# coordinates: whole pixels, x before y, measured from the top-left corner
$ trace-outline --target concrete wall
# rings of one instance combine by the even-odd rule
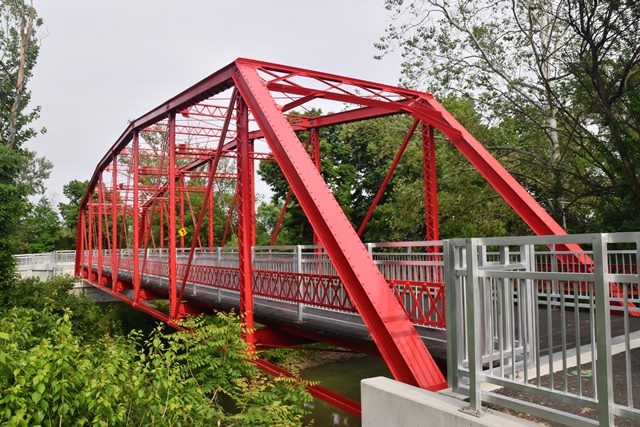
[[[482,416],[478,417],[459,411],[468,404],[464,401],[439,393],[431,392],[383,377],[368,378],[361,381],[362,427],[417,427],[421,426],[436,427],[494,427],[537,426],[539,425],[506,414],[485,410]]]
[[[35,264],[28,264],[18,265],[18,273],[22,279],[23,278],[37,277],[43,281],[48,279],[56,275],[68,274],[73,275],[75,263],[37,263]]]

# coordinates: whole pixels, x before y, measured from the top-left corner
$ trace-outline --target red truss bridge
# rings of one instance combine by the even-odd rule
[[[448,385],[432,354],[443,357],[446,324],[442,252],[439,240],[435,151],[435,130],[455,146],[538,235],[566,233],[512,176],[430,94],[331,74],[240,58],[130,123],[98,164],[80,206],[75,270],[89,283],[177,328],[179,319],[190,314],[235,309],[248,329],[244,337],[252,348],[268,348],[322,341],[358,351],[380,354],[397,380],[433,391]],[[357,229],[352,225],[321,176],[320,128],[393,115],[407,115],[413,120],[364,219]],[[363,243],[360,237],[414,133],[419,136],[422,150],[426,235],[417,237],[421,242]],[[256,246],[254,169],[259,161],[276,162],[290,187],[272,242],[278,233],[287,204],[294,195],[315,232],[313,246]],[[221,187],[232,189],[233,201],[226,201],[225,232],[221,242],[215,242],[215,200]],[[359,404],[316,385],[310,392],[354,414],[359,414]],[[318,101],[336,104],[336,113],[310,117],[289,113]],[[259,359],[257,365],[270,373],[288,375],[285,370]],[[168,312],[157,309],[150,301],[168,299]],[[257,151],[254,144],[266,141],[269,150]],[[231,233],[235,235],[234,248],[225,245]],[[578,245],[566,245],[565,251],[580,252]],[[265,327],[255,329],[254,320]]]

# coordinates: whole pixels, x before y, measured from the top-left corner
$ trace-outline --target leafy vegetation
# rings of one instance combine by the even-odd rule
[[[158,327],[147,336],[135,330],[126,335],[122,334],[119,322],[112,309],[105,310],[84,298],[68,294],[73,278],[59,277],[43,283],[36,280],[20,281],[4,288],[0,305],[0,387],[3,391],[0,401],[0,422],[12,425],[146,425],[161,426],[186,425],[234,425],[251,426],[274,425],[300,425],[305,414],[304,404],[311,399],[301,383],[285,378],[273,378],[259,371],[251,361],[253,357],[241,337],[242,327],[235,315],[218,313],[213,319],[194,318],[183,325],[189,332],[166,333],[163,327]]]
[[[496,141],[480,138],[481,142],[495,148],[492,152],[511,152],[508,168],[560,224],[572,232],[637,230],[640,226],[636,208],[640,203],[640,137],[638,92],[640,80],[640,8],[637,1],[535,0],[422,0],[416,1],[386,0],[385,4],[392,17],[390,27],[377,45],[382,55],[394,49],[401,50],[403,57],[403,84],[433,92],[439,99],[454,95],[472,99],[484,122],[500,127],[512,126],[513,138]],[[464,187],[458,193],[468,193]]]

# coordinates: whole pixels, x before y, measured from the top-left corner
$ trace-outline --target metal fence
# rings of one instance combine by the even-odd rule
[[[45,264],[71,263],[75,262],[75,250],[66,250],[64,251],[57,251],[45,253],[29,254],[22,254],[14,255],[18,266]]]
[[[254,295],[264,298],[284,301],[297,304],[299,319],[303,316],[305,306],[352,313],[356,311],[338,274],[323,247],[318,245],[299,245],[295,246],[256,246],[252,248],[252,261]],[[408,242],[370,243],[366,245],[375,263],[414,324],[434,328],[442,329],[446,326],[445,319],[442,241],[430,242]],[[189,273],[188,283],[237,290],[238,251],[236,247],[196,248]],[[145,275],[165,277],[168,273],[167,249],[148,249],[139,253],[142,271]],[[111,266],[111,250],[94,250],[91,254],[91,263],[97,271],[99,262],[108,270]],[[119,269],[133,270],[133,252],[129,249],[121,249],[117,251]],[[183,278],[190,249],[178,249],[177,254],[177,271],[179,281]],[[90,254],[86,251],[84,257],[86,263]]]
[[[444,245],[448,344],[448,380],[453,389],[470,397],[469,412],[480,412],[482,401],[500,405],[570,425],[613,425],[615,416],[626,417],[640,423],[639,396],[634,395],[634,386],[640,386],[632,374],[640,359],[632,350],[640,345],[640,328],[638,290],[640,280],[637,267],[640,251],[640,233],[470,239],[446,241]],[[588,411],[597,414],[597,420],[584,416]],[[612,334],[612,312],[615,317],[615,328]],[[614,352],[616,371],[614,376],[612,356]]]

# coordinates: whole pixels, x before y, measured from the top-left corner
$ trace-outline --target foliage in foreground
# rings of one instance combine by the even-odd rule
[[[312,398],[304,390],[304,385],[285,378],[275,379],[259,371],[250,361],[251,357],[241,336],[241,325],[236,316],[219,314],[214,318],[193,318],[185,326],[194,332],[165,333],[162,325],[146,335],[136,330],[125,336],[116,312],[94,303],[84,297],[69,294],[73,277],[55,277],[45,282],[29,279],[3,284],[0,295],[0,424],[5,425],[187,425],[300,425],[305,414],[304,404]]]
[[[0,400],[0,422],[15,425],[87,425],[286,425],[301,424],[305,404],[310,398],[301,385],[285,378],[273,379],[260,372],[248,359],[249,355],[240,336],[240,324],[233,315],[218,314],[212,323],[197,318],[188,325],[196,328],[194,333],[180,332],[165,335],[157,328],[146,340],[136,331],[127,336],[107,337],[86,343],[73,332],[70,311],[58,317],[49,310],[42,312],[25,308],[13,308],[0,321],[0,387],[4,392]]]
[[[113,307],[97,304],[82,295],[74,295],[70,293],[76,279],[70,276],[57,276],[43,282],[36,278],[30,278],[18,280],[10,280],[0,285],[0,317],[4,317],[14,306],[33,310],[37,312],[49,312],[50,316],[43,316],[34,327],[42,327],[46,329],[52,325],[44,325],[47,319],[52,321],[66,312],[70,311],[73,334],[86,341],[95,341],[107,335],[121,334],[123,330],[119,315]],[[34,333],[39,337],[39,332]]]

